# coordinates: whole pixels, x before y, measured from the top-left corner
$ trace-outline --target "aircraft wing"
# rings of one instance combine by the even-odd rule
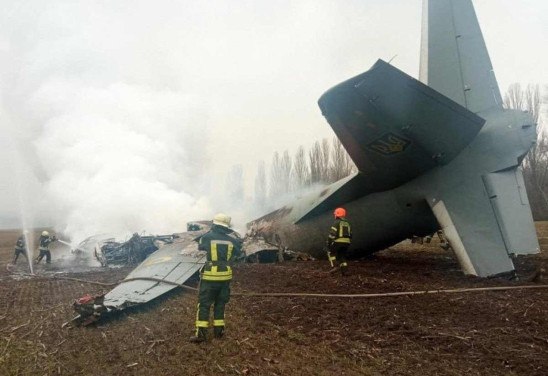
[[[502,108],[502,99],[489,56],[471,0],[423,0],[423,24],[420,72],[420,80],[432,88],[473,112],[477,113],[492,108]]]
[[[120,310],[133,305],[145,303],[173,289],[175,285],[156,281],[146,280],[146,278],[153,278],[167,281],[182,284],[201,268],[206,260],[206,253],[198,250],[198,243],[190,239],[182,239],[164,246],[152,254],[135,269],[116,287],[105,296],[103,305],[109,309]]]
[[[439,165],[447,164],[476,136],[484,123],[483,119],[385,62],[379,60],[370,70],[338,85],[326,92],[319,100],[321,110],[361,173],[367,177],[370,186],[363,194],[392,189]]]

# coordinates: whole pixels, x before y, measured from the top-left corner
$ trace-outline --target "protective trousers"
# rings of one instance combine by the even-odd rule
[[[215,328],[216,332],[222,333],[225,325],[224,316],[225,306],[228,302],[230,297],[230,281],[213,281],[201,280],[200,285],[197,310],[196,329],[196,334],[198,337],[201,328],[206,329],[209,325],[210,308],[213,304],[213,314],[214,318],[213,325]]]
[[[346,259],[347,255],[347,251],[349,247],[349,243],[341,243],[333,242],[330,248],[330,252],[332,256],[335,256],[336,260],[337,263],[341,270],[342,274],[345,274],[347,270],[347,266],[348,266]]]
[[[27,255],[25,250],[23,249],[15,249],[15,254],[13,264],[16,264],[17,261],[20,254],[21,254],[27,258]]]
[[[46,259],[46,262],[47,264],[51,263],[51,252],[48,250],[44,250],[40,249],[38,258],[37,259],[37,263],[39,263],[44,257],[45,255]]]

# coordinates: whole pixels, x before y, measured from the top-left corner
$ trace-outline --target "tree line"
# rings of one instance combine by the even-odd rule
[[[300,191],[314,185],[319,184],[327,185],[347,176],[356,171],[355,166],[338,138],[333,137],[331,141],[325,138],[320,141],[316,141],[311,148],[307,150],[301,145],[292,156],[287,150],[282,153],[275,152],[271,160],[268,176],[264,161],[259,162],[254,184],[254,200],[256,205],[261,208],[266,208],[269,201],[275,201],[291,193]]]

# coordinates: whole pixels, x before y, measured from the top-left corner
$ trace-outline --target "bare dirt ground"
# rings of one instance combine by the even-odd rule
[[[198,345],[188,343],[187,339],[193,330],[196,296],[179,289],[145,306],[128,310],[88,328],[61,328],[62,324],[74,316],[71,306],[72,300],[86,293],[99,293],[105,288],[87,283],[41,277],[15,280],[5,267],[13,258],[13,249],[18,231],[0,231],[0,375],[257,375],[548,375],[548,289],[428,295],[366,299],[233,297],[227,308],[227,338]],[[531,284],[527,280],[538,266],[548,267],[548,222],[537,225],[544,252],[537,256],[521,258],[516,262],[521,281],[485,280],[463,276],[452,254],[439,248],[436,242],[427,246],[402,244],[380,253],[374,259],[350,262],[351,277],[330,276],[326,261],[290,262],[279,264],[248,264],[237,266],[232,287],[233,291],[359,293]],[[91,271],[67,274],[72,277],[107,282],[119,281],[129,272],[129,268],[111,270],[98,268]],[[55,270],[55,252],[49,269],[44,266],[38,269],[39,273]],[[24,272],[28,270],[20,259],[16,271]]]

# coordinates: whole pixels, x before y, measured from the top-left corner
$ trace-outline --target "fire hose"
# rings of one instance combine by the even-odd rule
[[[471,292],[494,291],[523,290],[521,289],[543,289],[548,288],[548,285],[522,285],[518,286],[503,286],[483,287],[469,288],[441,289],[412,291],[408,291],[381,293],[347,294],[304,293],[294,292],[296,293],[279,293],[257,292],[232,292],[230,296],[257,297],[304,297],[327,298],[365,298],[388,297],[436,294],[459,293]],[[189,291],[195,292],[199,289],[178,283],[150,277],[146,277],[132,278],[113,283],[106,283],[66,277],[55,276],[51,278],[75,281],[85,283],[95,284],[103,286],[114,286],[123,283],[140,280],[157,282],[177,286]]]

